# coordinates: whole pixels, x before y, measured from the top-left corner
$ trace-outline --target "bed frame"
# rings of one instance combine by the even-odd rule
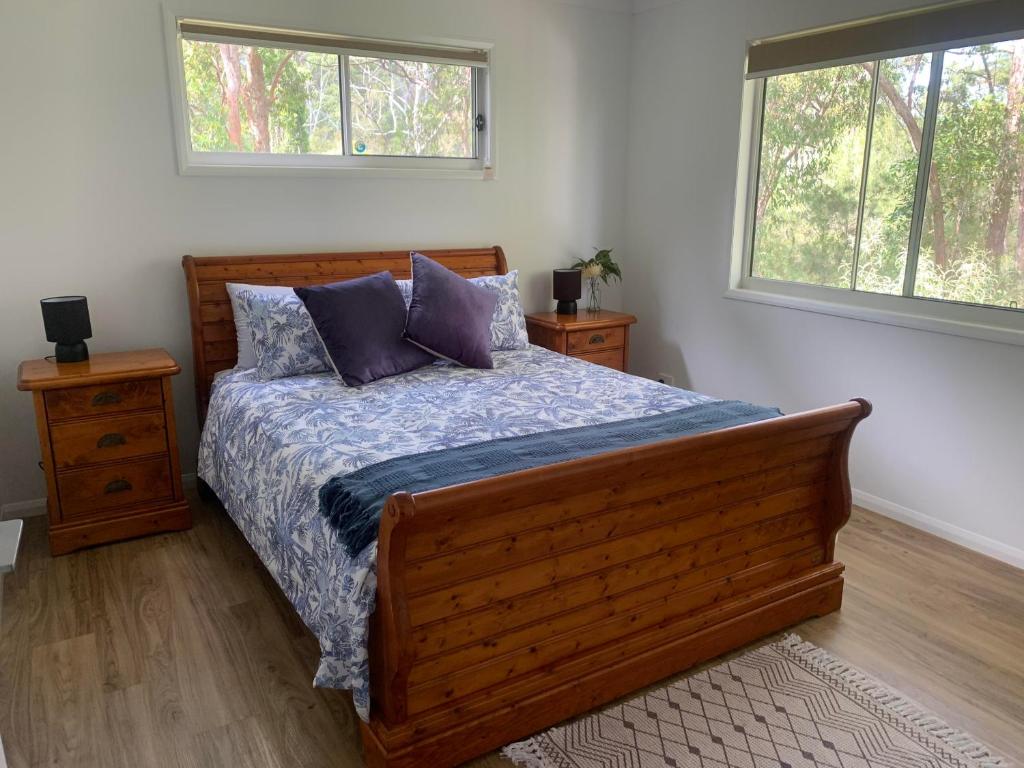
[[[844,566],[833,558],[837,533],[851,514],[847,451],[856,424],[870,413],[870,403],[857,400],[823,409],[570,461],[428,492],[394,494],[387,502],[379,533],[377,606],[371,629],[371,721],[362,725],[365,756],[370,768],[455,765],[798,622],[840,608]],[[184,257],[191,310],[197,405],[203,419],[214,372],[233,366],[237,347],[225,282],[298,285],[347,279],[388,269],[397,277],[409,277],[408,251],[392,252],[195,258]],[[500,247],[423,252],[463,275],[505,274],[507,265]]]

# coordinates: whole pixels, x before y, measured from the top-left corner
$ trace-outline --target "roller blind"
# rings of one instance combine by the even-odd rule
[[[971,2],[949,3],[751,42],[748,48],[746,77],[750,79],[923,52],[1024,37],[1024,0],[975,0]]]
[[[219,42],[240,42],[259,45],[307,50],[325,50],[349,55],[443,63],[477,67],[488,67],[488,54],[486,50],[463,47],[419,44],[348,36],[238,25],[182,18],[178,23],[179,32],[185,39]]]

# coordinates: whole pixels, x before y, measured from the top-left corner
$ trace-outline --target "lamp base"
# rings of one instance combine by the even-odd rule
[[[80,341],[68,344],[57,343],[55,346],[55,361],[59,363],[64,363],[81,362],[89,359],[88,347],[84,341]]]
[[[577,303],[575,300],[569,301],[562,300],[557,302],[556,309],[556,314],[563,314],[576,315],[578,312]]]

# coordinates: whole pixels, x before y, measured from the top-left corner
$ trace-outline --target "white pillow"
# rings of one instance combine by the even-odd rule
[[[238,301],[245,307],[249,318],[255,361],[254,371],[261,380],[269,380],[294,376],[327,372],[331,367],[324,345],[304,304],[293,291],[283,295],[270,295],[242,289],[238,294]]]
[[[227,283],[226,288],[231,304],[236,333],[238,351],[236,368],[249,369],[256,367],[256,359],[252,336],[250,315],[248,309],[251,304],[239,300],[238,294],[244,290],[268,296],[294,295],[293,288],[286,286],[273,286]]]
[[[470,282],[498,291],[498,298],[491,324],[491,350],[520,350],[529,348],[528,334],[518,286],[518,271],[514,270],[504,275],[471,278]]]
[[[504,275],[470,278],[470,282],[495,290],[498,295],[498,300],[491,323],[491,350],[511,350],[528,349],[529,343],[525,319],[518,287],[518,271],[514,270]],[[412,280],[398,280],[397,282],[408,308],[412,297]]]

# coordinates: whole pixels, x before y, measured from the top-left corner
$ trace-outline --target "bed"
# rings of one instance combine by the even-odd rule
[[[259,382],[251,372],[234,371],[236,345],[226,281],[301,286],[390,271],[398,278],[409,277],[408,251],[368,253],[184,258],[191,313],[197,404],[204,427],[199,470],[322,646],[317,684],[351,689],[361,717],[366,762],[371,766],[452,766],[806,618],[840,608],[843,565],[834,560],[835,538],[851,512],[846,458],[853,429],[871,410],[862,399],[813,411],[616,451],[421,493],[396,493],[387,500],[376,544],[351,557],[343,552],[316,509],[316,489],[332,475],[396,456],[500,437],[655,413],[706,403],[712,399],[537,349],[495,353],[494,371],[470,371],[444,363],[347,391],[326,374]],[[507,272],[504,254],[499,247],[423,252],[466,277]]]

